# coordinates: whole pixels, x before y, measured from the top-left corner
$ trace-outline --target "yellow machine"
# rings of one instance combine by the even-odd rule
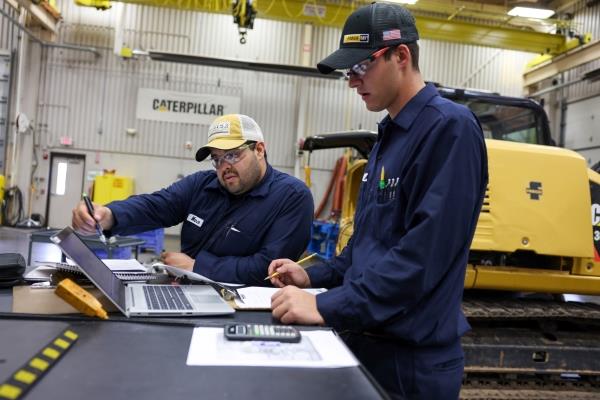
[[[3,211],[4,207],[4,190],[5,180],[4,175],[0,175],[0,211]],[[3,224],[3,212],[0,212],[0,225]]]
[[[538,104],[528,99],[513,98],[454,89],[438,88],[441,95],[469,106],[480,120],[486,139],[488,158],[489,183],[472,244],[465,281],[465,289],[504,290],[518,292],[600,295],[600,174],[588,168],[585,159],[574,151],[553,146],[545,113]],[[353,220],[361,181],[369,152],[376,140],[376,133],[368,131],[351,131],[307,137],[304,141],[301,149],[309,151],[340,147],[353,147],[360,155],[350,162],[347,169],[336,253],[343,249],[353,232]]]
[[[441,95],[468,106],[479,119],[486,139],[489,181],[472,244],[466,271],[462,308],[472,328],[461,340],[466,358],[461,398],[468,399],[494,399],[522,398],[511,394],[511,388],[529,390],[528,398],[596,398],[600,387],[600,345],[600,306],[589,303],[573,302],[566,294],[600,295],[600,174],[587,167],[585,159],[575,152],[554,146],[550,135],[547,117],[542,107],[533,101],[471,91],[437,87]],[[309,136],[301,144],[301,150],[310,152],[322,149],[353,148],[353,156],[347,165],[337,246],[338,254],[351,237],[359,190],[369,154],[377,139],[377,133],[368,131],[351,131]]]
[[[471,262],[467,267],[465,289],[486,289],[554,293],[600,294],[600,263],[594,259],[594,237],[590,215],[592,207],[590,186],[600,185],[600,174],[588,169],[584,158],[572,151],[560,148],[487,139],[489,170],[489,184],[471,248]],[[362,159],[354,162],[348,170],[337,249],[341,251],[351,236],[353,220],[358,192],[366,161]]]

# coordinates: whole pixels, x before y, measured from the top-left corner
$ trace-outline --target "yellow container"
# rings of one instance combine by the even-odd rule
[[[95,176],[93,201],[102,205],[104,205],[112,201],[125,199],[134,194],[134,185],[133,178],[129,177],[113,175],[114,174],[105,174],[100,176]]]
[[[0,204],[4,199],[4,191],[5,177],[2,175],[0,175]]]

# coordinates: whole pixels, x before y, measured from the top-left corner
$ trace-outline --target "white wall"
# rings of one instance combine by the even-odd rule
[[[565,147],[577,151],[585,157],[590,166],[600,161],[600,95],[578,101],[569,103],[566,112],[565,143]]]

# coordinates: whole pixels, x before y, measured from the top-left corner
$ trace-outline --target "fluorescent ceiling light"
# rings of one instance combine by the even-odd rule
[[[552,10],[548,9],[525,7],[517,7],[512,8],[508,13],[508,15],[513,16],[524,17],[529,18],[544,19],[549,18],[556,13]]]
[[[385,0],[384,2],[394,3],[407,4],[412,5],[416,4],[418,0]]]

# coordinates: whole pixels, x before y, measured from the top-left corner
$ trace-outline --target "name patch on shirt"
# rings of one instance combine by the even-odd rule
[[[204,221],[203,219],[193,214],[189,214],[187,218],[187,221],[199,227],[200,227],[203,225]]]

